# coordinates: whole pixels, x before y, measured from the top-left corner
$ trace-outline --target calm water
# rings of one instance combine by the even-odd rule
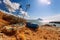
[[[55,24],[57,26],[55,27],[60,27],[60,24],[53,23],[49,23],[52,25]]]
[[[29,22],[40,25],[40,26],[46,24],[50,24],[51,25],[55,24],[57,26],[55,27],[60,27],[60,24],[52,23],[43,22],[36,20],[28,20],[28,22]]]

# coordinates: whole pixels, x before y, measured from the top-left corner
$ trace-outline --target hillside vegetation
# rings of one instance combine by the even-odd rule
[[[25,23],[27,21],[25,19],[13,16],[14,15],[8,15],[0,11],[0,40],[60,40],[60,27],[55,27],[47,25],[40,26],[38,29],[29,28],[24,25],[21,26],[17,23]],[[13,26],[13,24],[14,24],[14,25]]]
[[[26,21],[25,19],[18,17],[11,15],[4,13],[0,11],[0,19],[1,23],[0,24],[2,24],[3,26],[3,24],[7,25],[12,24],[23,23],[27,22]]]

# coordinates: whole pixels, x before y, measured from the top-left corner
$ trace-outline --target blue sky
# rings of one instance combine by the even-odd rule
[[[47,19],[48,18],[49,20],[50,17],[55,17],[56,15],[60,15],[60,0],[44,0],[46,1],[42,0],[44,1],[40,0],[10,0],[11,2],[15,2],[21,4],[24,11],[27,3],[30,4],[30,7],[27,12],[28,12],[28,15],[32,18],[46,18]],[[4,3],[2,3],[4,2],[0,3],[0,9],[7,11],[8,11]],[[4,0],[0,0],[2,1]],[[52,18],[52,19],[53,19],[54,18]]]

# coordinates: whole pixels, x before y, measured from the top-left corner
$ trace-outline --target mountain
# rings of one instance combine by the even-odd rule
[[[43,19],[39,18],[37,20],[43,21]]]
[[[40,18],[36,19],[28,19],[27,22],[29,22],[40,25],[43,23],[40,21],[44,20]]]

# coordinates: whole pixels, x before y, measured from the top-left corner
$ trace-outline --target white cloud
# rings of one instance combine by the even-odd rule
[[[51,0],[38,0],[41,4],[48,5],[52,4],[51,3]]]
[[[44,16],[43,21],[40,21],[42,24],[43,25],[47,24],[52,21],[60,21],[60,14],[52,16],[50,16],[45,17]]]
[[[16,17],[23,17],[19,15],[17,16],[13,14],[0,9],[0,11],[6,14],[15,16]],[[27,13],[28,12],[26,12],[22,11],[21,13],[24,15],[24,14],[25,13],[25,15],[27,18],[28,20],[29,16]],[[24,12],[23,14],[22,12]]]
[[[47,17],[44,18],[44,20],[53,21],[60,21],[60,14],[56,15]]]
[[[23,16],[30,17],[27,12],[23,11],[23,9],[21,7],[20,10],[21,14],[23,14]]]
[[[0,9],[0,11],[4,13],[9,15],[13,15],[13,14]],[[15,16],[15,15],[14,14],[14,16]]]
[[[3,1],[10,12],[15,12],[15,10],[20,9],[21,14],[26,15],[24,16],[29,17],[28,13],[26,12],[21,8],[19,8],[20,4],[18,3],[12,2],[9,0],[3,0]],[[18,16],[19,16],[19,15],[18,14]]]
[[[11,12],[15,12],[15,10],[19,9],[20,4],[18,3],[12,2],[9,0],[3,0],[3,1],[6,5],[9,11]]]

